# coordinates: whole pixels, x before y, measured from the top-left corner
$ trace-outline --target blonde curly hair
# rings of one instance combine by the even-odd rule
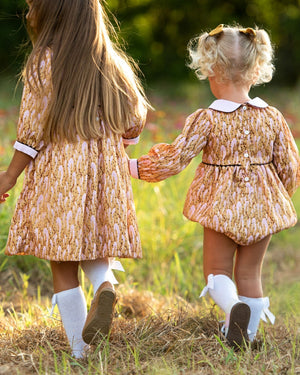
[[[268,33],[262,29],[245,29],[240,26],[227,26],[219,25],[216,33],[212,32],[209,33],[205,32],[190,41],[188,45],[188,49],[191,61],[188,65],[191,69],[195,70],[198,79],[202,80],[214,76],[221,82],[229,80],[235,83],[247,82],[256,85],[271,81],[274,70],[273,59],[273,48]]]

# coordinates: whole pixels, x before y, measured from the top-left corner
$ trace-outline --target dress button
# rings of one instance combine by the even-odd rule
[[[249,156],[249,154],[248,153],[244,153],[244,157],[248,158]]]
[[[245,104],[243,107],[243,110],[246,110],[247,108],[247,106]]]
[[[247,135],[251,132],[249,130],[245,130],[244,133],[245,134]]]
[[[249,181],[249,177],[245,177],[244,180],[244,181],[248,182]]]

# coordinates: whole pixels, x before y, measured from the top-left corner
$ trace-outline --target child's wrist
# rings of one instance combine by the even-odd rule
[[[129,159],[129,167],[130,175],[134,178],[139,179],[138,166],[138,160],[136,159]]]

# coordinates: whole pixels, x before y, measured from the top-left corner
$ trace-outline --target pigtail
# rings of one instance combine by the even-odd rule
[[[213,68],[217,61],[217,42],[216,38],[211,36],[206,32],[197,37],[191,40],[188,45],[188,49],[190,60],[190,62],[187,66],[193,70],[194,70],[196,75],[199,80],[203,80],[210,76],[214,75]]]
[[[256,68],[258,72],[258,78],[255,84],[258,84],[271,81],[275,69],[272,62],[274,53],[272,45],[269,36],[266,31],[261,29],[256,29],[256,36],[253,42],[255,45],[257,55],[256,62]]]
[[[252,86],[271,81],[274,70],[272,62],[273,56],[273,49],[268,34],[263,30],[248,28],[245,29],[239,26],[231,27],[225,27],[221,24],[209,33],[205,32],[198,37],[191,40],[188,47],[190,62],[187,66],[194,70],[198,79],[202,80],[216,75],[219,82],[228,80],[236,83],[249,82]]]

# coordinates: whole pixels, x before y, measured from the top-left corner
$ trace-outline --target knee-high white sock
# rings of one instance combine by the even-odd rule
[[[82,290],[80,286],[75,288],[67,290],[54,294],[52,299],[52,303],[53,309],[56,303],[59,310],[63,325],[67,335],[72,351],[72,355],[77,358],[81,358],[84,354],[84,349],[86,346],[82,338],[82,330],[84,326],[86,319],[87,314],[87,310],[85,298]]]
[[[251,314],[249,323],[248,327],[249,331],[249,337],[250,341],[253,341],[256,335],[259,326],[260,318],[266,322],[266,318],[267,316],[273,325],[275,321],[275,317],[268,308],[269,306],[269,297],[259,298],[252,298],[243,296],[239,296],[239,299],[250,307]]]
[[[104,259],[87,260],[79,262],[82,269],[92,284],[94,293],[95,294],[97,290],[103,282],[108,281],[110,281],[110,275],[112,271],[111,271],[110,267],[109,258],[102,258]]]

